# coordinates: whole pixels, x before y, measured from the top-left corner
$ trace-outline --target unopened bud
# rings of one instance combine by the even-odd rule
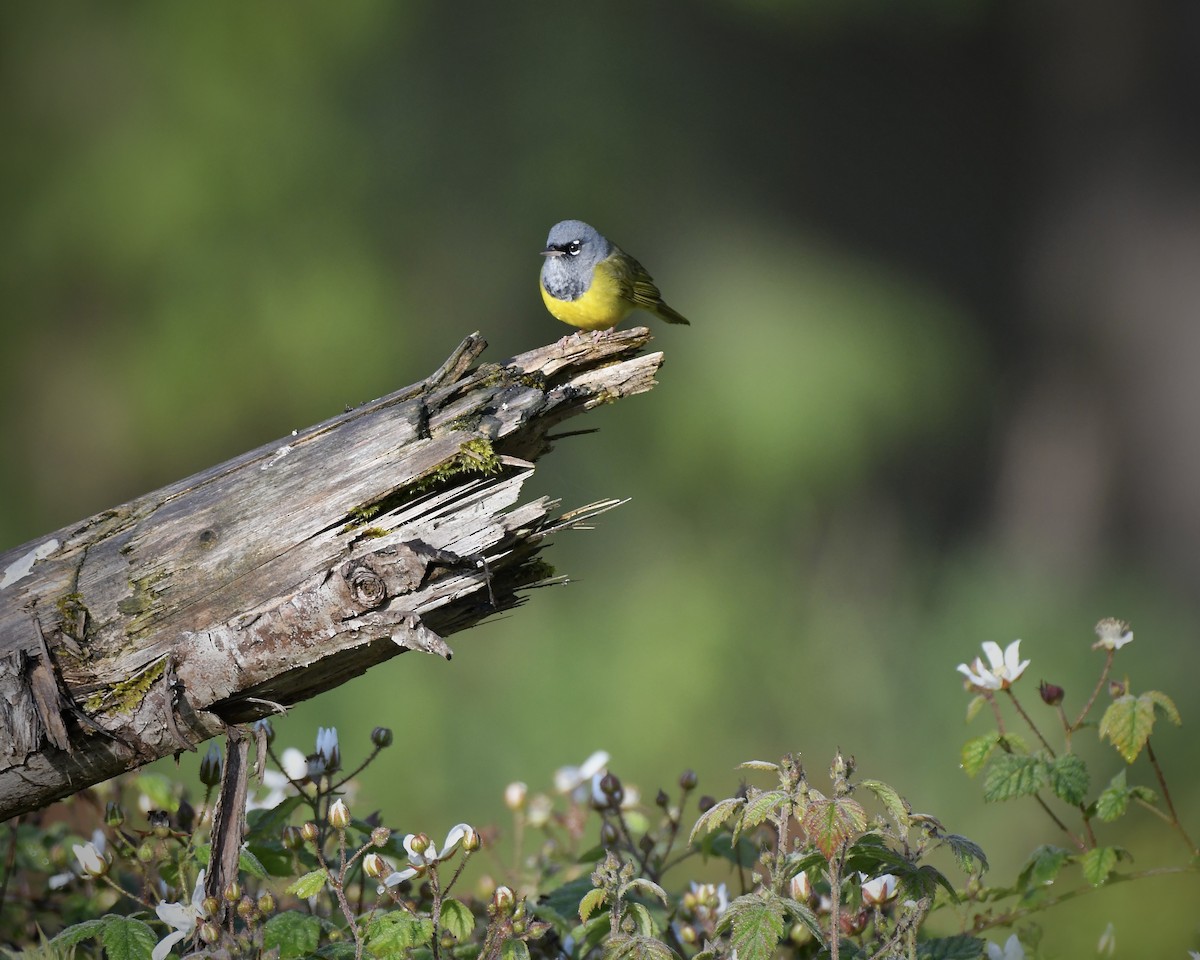
[[[222,898],[228,903],[234,903],[240,899],[242,895],[242,889],[241,884],[237,881],[231,881],[222,892]]]
[[[697,943],[698,937],[696,930],[691,924],[682,924],[679,929],[679,936],[681,941],[687,945],[693,945]]]
[[[330,826],[337,830],[345,830],[349,825],[351,821],[350,813],[347,806],[340,797],[334,801],[329,810],[328,819]]]
[[[664,790],[660,788],[657,793],[655,799],[655,804],[661,808],[666,809],[669,805],[670,799]]]
[[[148,840],[138,846],[135,852],[136,859],[142,863],[150,863],[155,857],[155,845]]]
[[[243,919],[248,919],[255,913],[256,909],[254,901],[248,896],[244,896],[237,902],[236,913]]]
[[[425,853],[429,848],[431,841],[428,835],[421,833],[413,835],[406,845],[413,853],[420,855]]]
[[[789,931],[789,939],[792,944],[798,947],[804,946],[812,940],[812,932],[804,923],[797,923],[792,925]]]
[[[304,840],[301,828],[293,825],[289,825],[282,828],[280,832],[280,836],[281,842],[285,849],[292,851],[298,850],[303,846]]]
[[[1056,706],[1062,703],[1065,695],[1065,690],[1061,687],[1042,680],[1039,686],[1039,693],[1042,699],[1047,705]]]
[[[202,900],[201,909],[205,916],[213,916],[217,914],[221,907],[220,902],[216,897],[208,896]]]
[[[393,733],[391,729],[383,726],[376,726],[371,733],[371,741],[374,746],[378,748],[386,748],[391,746],[393,742]]]
[[[608,847],[616,845],[619,840],[619,832],[615,825],[610,822],[605,822],[602,826],[600,832],[600,840],[603,846]]]
[[[220,930],[218,926],[209,920],[200,926],[200,938],[206,943],[214,943],[218,941],[220,937]]]
[[[470,853],[477,851],[481,848],[482,843],[479,833],[473,828],[468,825],[462,839],[462,846],[465,852]]]
[[[505,804],[510,810],[515,812],[523,808],[525,804],[527,793],[527,785],[523,782],[515,781],[507,785],[504,792],[504,800]]]
[[[363,870],[366,875],[374,880],[387,875],[391,872],[388,865],[384,859],[377,854],[373,853],[368,853],[363,858]]]
[[[311,843],[316,841],[319,836],[319,829],[313,821],[306,821],[300,828],[301,837],[305,841]]]
[[[716,803],[716,799],[709,795],[703,795],[698,802],[698,808],[701,813],[705,812],[712,808]]]
[[[544,794],[538,794],[530,799],[527,814],[527,822],[534,828],[542,828],[549,822],[553,807],[553,802],[550,797]]]
[[[515,895],[510,887],[502,885],[496,888],[492,898],[492,906],[498,914],[507,916],[513,909],[515,901]]]
[[[259,896],[256,906],[259,912],[264,915],[268,915],[274,912],[276,905],[276,901],[271,893],[267,892]]]
[[[696,772],[690,768],[682,772],[678,781],[679,785],[683,790],[688,791],[695,789],[698,782],[698,778]]]
[[[108,826],[115,827],[119,827],[123,825],[125,817],[122,807],[117,801],[110,801],[106,804],[105,813],[105,821]]]
[[[386,845],[390,838],[391,834],[390,829],[382,826],[378,826],[373,829],[371,835],[371,844],[380,847]]]
[[[147,816],[153,835],[159,838],[165,838],[170,835],[170,817],[167,811],[161,810],[150,810]]]
[[[210,743],[206,752],[200,763],[199,776],[201,782],[207,786],[215,786],[220,783],[222,774],[223,760],[221,752],[215,743]]]
[[[1109,684],[1109,696],[1115,699],[1125,695],[1127,691],[1127,682],[1112,680]]]

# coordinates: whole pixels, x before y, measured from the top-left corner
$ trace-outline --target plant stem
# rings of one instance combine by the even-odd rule
[[[1052,759],[1056,756],[1055,752],[1032,719],[1024,709],[1010,687],[1004,690],[1008,695],[1010,700],[1020,716],[1024,719],[1026,723],[1035,734],[1037,738]]]
[[[1146,741],[1147,755],[1154,770],[1166,804],[1170,813],[1172,826],[1176,829],[1185,841],[1193,856],[1200,856],[1200,851],[1183,826],[1176,812],[1164,774],[1153,749],[1149,737]]]
[[[1075,722],[1069,728],[1069,733],[1079,729],[1085,720],[1096,699],[1108,678],[1114,659],[1114,650],[1108,649],[1106,661],[1100,677],[1096,685]]]

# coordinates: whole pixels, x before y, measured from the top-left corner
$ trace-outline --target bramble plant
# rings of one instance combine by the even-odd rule
[[[41,813],[8,824],[0,842],[3,873],[0,936],[10,957],[69,958],[80,952],[113,960],[164,960],[168,956],[449,960],[763,960],[776,957],[935,960],[1035,957],[1040,933],[1033,919],[1064,901],[1110,884],[1162,873],[1196,873],[1199,853],[1178,816],[1150,738],[1158,714],[1178,724],[1179,713],[1167,695],[1110,679],[1116,654],[1133,639],[1128,624],[1104,619],[1095,646],[1106,659],[1080,712],[1068,712],[1062,688],[1043,682],[1036,712],[1019,699],[1014,688],[1028,670],[1017,640],[1005,649],[985,642],[983,658],[958,666],[972,695],[968,719],[990,711],[996,730],[967,741],[961,763],[971,777],[982,774],[984,801],[1025,800],[1038,806],[1064,836],[1063,846],[1038,846],[1010,885],[986,885],[984,851],[877,780],[857,777],[854,758],[838,753],[826,777],[813,778],[797,754],[742,765],[756,781],[723,800],[698,795],[698,776],[688,769],[649,803],[611,772],[603,751],[555,773],[552,789],[537,792],[513,782],[502,792],[511,820],[512,861],[500,862],[494,848],[498,830],[453,824],[439,845],[426,833],[396,834],[372,816],[355,818],[354,777],[393,742],[390,730],[375,728],[366,758],[346,774],[336,731],[322,728],[310,755],[291,747],[277,755],[270,723],[259,721],[260,744],[271,764],[247,804],[247,831],[235,878],[216,896],[205,895],[215,790],[222,777],[222,755],[213,745],[200,766],[203,799],[193,809],[182,785],[149,773],[119,778]],[[1186,863],[1121,872],[1130,855],[1109,834],[1134,810],[1149,810],[1184,844]],[[1124,765],[1097,792],[1076,743],[1093,730],[1126,764],[1145,753],[1158,789],[1129,783]],[[481,855],[490,869],[467,889],[463,868]],[[1116,949],[1112,926],[1099,937],[1102,954]],[[955,864],[965,877],[956,885],[938,864]],[[724,864],[725,882],[698,882],[718,870]],[[1107,690],[1108,701],[1097,723],[1090,719]],[[1028,730],[1025,738],[1010,729],[1013,716]]]

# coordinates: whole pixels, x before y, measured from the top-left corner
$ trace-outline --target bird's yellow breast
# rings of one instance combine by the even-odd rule
[[[622,295],[622,287],[607,261],[601,261],[594,269],[592,281],[588,289],[576,300],[560,300],[551,295],[539,281],[539,286],[545,306],[554,317],[568,324],[586,330],[607,329],[616,325],[630,313],[634,305]]]

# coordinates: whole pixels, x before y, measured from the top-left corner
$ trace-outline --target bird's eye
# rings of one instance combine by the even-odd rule
[[[576,256],[580,253],[582,246],[581,242],[578,240],[571,240],[566,247],[566,252],[571,256]]]

